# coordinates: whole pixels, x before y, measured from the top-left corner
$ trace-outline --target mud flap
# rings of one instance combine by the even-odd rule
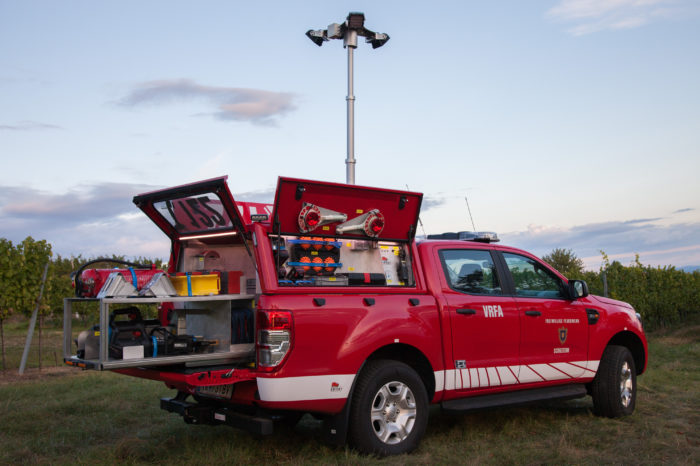
[[[353,396],[357,377],[354,378],[348,397],[342,411],[334,415],[328,417],[324,419],[322,427],[322,440],[328,444],[335,446],[343,446],[346,444],[348,435],[350,410],[352,405]],[[361,373],[365,366],[366,362],[364,362],[356,374]]]
[[[322,438],[325,443],[335,446],[343,447],[346,443],[348,431],[350,406],[351,406],[351,395],[347,401],[343,409],[340,413],[324,418],[322,426]]]

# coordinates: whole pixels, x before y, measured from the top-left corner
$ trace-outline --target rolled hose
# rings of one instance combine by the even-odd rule
[[[153,264],[140,264],[127,261],[119,259],[107,258],[99,258],[87,262],[80,267],[77,271],[73,272],[73,277],[76,297],[80,297],[80,293],[83,287],[83,283],[80,278],[81,274],[84,269],[90,265],[97,263],[103,262],[108,263],[115,263],[132,267],[139,268],[151,268]]]

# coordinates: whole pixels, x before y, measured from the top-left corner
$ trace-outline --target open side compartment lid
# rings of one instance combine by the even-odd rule
[[[377,188],[317,181],[279,177],[278,181],[272,218],[272,232],[286,235],[309,236],[329,236],[354,239],[366,239],[396,241],[411,241],[415,235],[422,199],[422,193]]]
[[[167,235],[173,240],[177,240],[223,236],[240,236],[247,230],[241,219],[238,208],[226,184],[227,176],[207,180],[137,195],[133,198],[133,202]]]

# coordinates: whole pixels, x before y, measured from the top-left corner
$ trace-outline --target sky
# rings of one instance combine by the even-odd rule
[[[361,41],[354,54],[356,184],[423,192],[420,234],[474,229],[498,232],[502,242],[543,256],[556,248],[570,249],[593,270],[602,266],[601,251],[626,265],[638,254],[642,264],[683,267],[700,263],[700,0],[556,0],[479,2],[341,1],[76,1],[0,0],[0,236],[17,242],[28,236],[49,241],[58,255],[92,257],[114,254],[168,258],[169,240],[131,203],[133,195],[226,174],[235,199],[271,203],[278,176],[345,182],[347,53],[338,39],[317,47],[303,33],[343,22],[350,11],[364,11],[366,28],[389,34],[390,40],[378,50]]]

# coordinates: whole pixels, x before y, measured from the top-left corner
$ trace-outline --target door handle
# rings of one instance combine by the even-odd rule
[[[532,310],[527,310],[529,311],[525,311],[525,315],[530,316],[541,316],[541,312],[540,311]]]
[[[455,311],[459,314],[466,315],[473,315],[477,313],[477,311],[472,309],[471,309],[460,308]]]

